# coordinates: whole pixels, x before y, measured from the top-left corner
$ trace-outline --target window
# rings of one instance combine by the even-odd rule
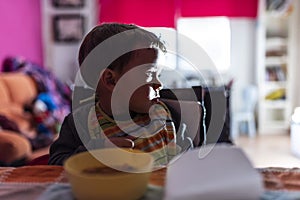
[[[218,71],[222,73],[229,69],[230,63],[230,50],[231,50],[230,46],[231,40],[230,23],[228,17],[200,17],[202,18],[196,17],[198,18],[179,18],[177,22],[177,29],[178,33],[187,36],[201,46],[208,54],[215,64]],[[178,65],[179,69],[185,66],[181,66],[179,62]]]

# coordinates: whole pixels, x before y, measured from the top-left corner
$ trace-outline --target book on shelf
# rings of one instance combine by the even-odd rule
[[[264,80],[269,81],[286,81],[286,67],[281,65],[275,65],[273,66],[267,67],[266,70],[266,79]]]
[[[277,89],[272,91],[268,93],[265,97],[266,100],[276,100],[285,99],[286,97],[285,93],[285,89],[283,88],[279,88],[281,89]]]

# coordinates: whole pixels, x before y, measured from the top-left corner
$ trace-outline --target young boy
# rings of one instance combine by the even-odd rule
[[[170,113],[165,104],[159,101],[159,91],[162,85],[158,78],[159,69],[156,64],[159,51],[166,51],[165,46],[156,35],[137,26],[124,24],[111,23],[97,26],[87,34],[82,43],[79,52],[79,63],[82,69],[85,59],[100,45],[104,44],[111,44],[111,38],[120,36],[122,40],[113,40],[121,42],[120,46],[108,45],[107,51],[97,52],[96,53],[108,55],[113,54],[113,49],[122,48],[126,44],[131,51],[127,52],[116,59],[107,66],[104,66],[95,90],[95,100],[87,104],[81,105],[65,118],[60,133],[59,138],[51,145],[49,164],[56,165],[62,165],[65,160],[72,155],[84,151],[99,148],[116,147],[123,147],[137,149],[151,153],[154,157],[156,165],[166,165],[176,153],[176,132],[171,118]],[[83,79],[88,82],[92,73],[88,76],[83,74]]]

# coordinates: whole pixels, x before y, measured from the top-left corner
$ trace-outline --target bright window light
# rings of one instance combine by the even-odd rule
[[[219,72],[226,72],[230,65],[230,54],[231,48],[230,46],[231,40],[230,23],[228,17],[200,17],[202,18],[196,17],[198,18],[179,18],[177,22],[177,29],[178,33],[187,36],[201,46],[207,53],[215,64]],[[183,68],[179,65],[179,69]]]

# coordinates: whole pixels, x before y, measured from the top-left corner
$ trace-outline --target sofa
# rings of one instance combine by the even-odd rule
[[[37,86],[34,80],[29,76],[23,73],[17,72],[0,73],[0,113],[1,117],[0,144],[0,166],[21,166],[49,152],[49,145],[45,147],[35,150],[33,150],[30,138],[34,138],[37,134],[36,129],[32,125],[32,115],[24,111],[24,106],[33,101],[33,100],[38,94]],[[8,128],[3,125],[11,125]]]

